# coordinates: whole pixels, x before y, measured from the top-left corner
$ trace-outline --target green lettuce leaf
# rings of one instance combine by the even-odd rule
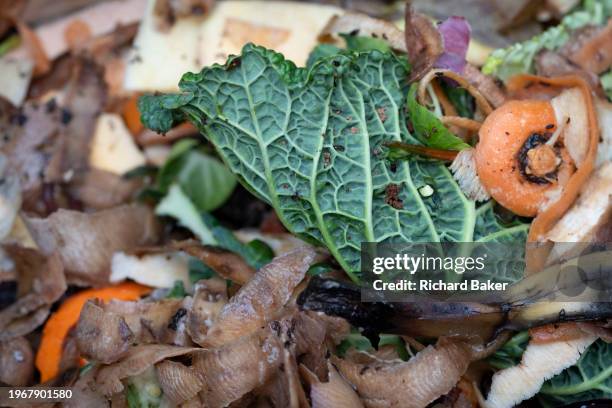
[[[177,219],[180,225],[192,231],[204,244],[213,245],[218,244],[212,232],[201,219],[200,213],[194,204],[190,199],[183,191],[179,185],[173,184],[169,189],[168,194],[160,201],[155,210],[156,214],[162,216],[168,216]]]
[[[185,118],[193,122],[217,149],[224,161],[250,191],[273,206],[284,225],[295,234],[313,242],[325,245],[345,270],[357,281],[360,267],[360,247],[362,242],[415,242],[472,241],[475,221],[475,204],[464,196],[443,163],[437,161],[419,160],[391,163],[384,154],[385,144],[391,141],[420,143],[407,129],[406,104],[408,67],[406,61],[390,53],[371,51],[361,53],[347,52],[318,60],[310,69],[298,68],[278,53],[248,44],[239,56],[230,57],[226,64],[205,68],[199,73],[185,73],[179,85],[182,92],[176,95],[148,96],[139,102],[145,126],[161,132],[169,130],[176,121]],[[418,190],[425,186],[434,193],[422,197]]]
[[[573,30],[589,25],[598,26],[605,24],[612,15],[612,0],[586,0],[580,9],[564,17],[559,25],[550,28],[529,40],[515,44],[507,48],[495,50],[487,59],[482,69],[483,73],[495,75],[505,81],[511,76],[521,73],[532,73],[534,69],[534,58],[541,50],[556,50],[560,48],[568,41]]]
[[[217,208],[227,200],[234,190],[237,180],[233,173],[217,159],[202,152],[195,148],[198,143],[192,139],[185,139],[174,144],[169,156],[158,174],[157,183],[161,192],[166,193],[171,184],[176,183],[181,186],[182,190],[191,200],[199,211],[211,211]]]
[[[584,401],[603,398],[612,399],[612,344],[605,343],[603,340],[599,340],[592,345],[583,354],[577,364],[565,370],[545,383],[541,389],[538,398],[545,406],[553,407],[580,401]]]

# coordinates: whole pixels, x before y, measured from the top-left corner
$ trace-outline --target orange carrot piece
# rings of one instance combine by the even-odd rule
[[[127,127],[130,131],[132,135],[136,136],[144,129],[144,125],[142,123],[140,119],[140,112],[137,105],[138,99],[140,95],[136,94],[128,99],[124,104],[122,108],[122,115],[125,123]]]
[[[587,106],[589,125],[589,135],[590,143],[584,163],[570,178],[564,189],[561,197],[538,215],[532,223],[528,237],[528,242],[538,242],[545,233],[550,230],[553,226],[573,204],[579,193],[580,189],[593,171],[596,157],[599,138],[599,128],[590,87],[582,78],[576,75],[572,75],[554,78],[548,78],[531,75],[519,75],[512,78],[508,85],[508,90],[513,91],[525,87],[530,84],[544,83],[551,86],[567,88],[572,87],[578,87],[584,95]]]
[[[87,300],[95,298],[107,301],[112,299],[125,300],[137,300],[142,296],[150,292],[152,288],[131,282],[125,282],[116,285],[95,289],[88,289],[77,293],[64,301],[56,312],[51,315],[44,327],[40,344],[36,355],[35,364],[41,375],[41,383],[57,377],[65,338],[70,330],[78,321],[82,307]]]

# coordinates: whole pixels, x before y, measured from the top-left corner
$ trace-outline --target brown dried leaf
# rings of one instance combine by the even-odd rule
[[[148,207],[141,205],[126,205],[89,214],[61,209],[46,218],[25,218],[26,225],[43,253],[48,254],[58,251],[66,270],[66,274],[69,282],[79,284],[99,285],[108,283],[112,255],[119,251],[128,251],[138,246],[152,244],[159,239],[159,227],[153,211]]]
[[[50,306],[63,295],[66,289],[66,284],[64,276],[64,270],[59,253],[51,253],[47,258],[36,250],[11,245],[3,247],[13,260],[17,271],[18,287],[18,300],[0,312],[0,341],[4,341],[30,333],[44,322],[49,313]]]
[[[411,66],[409,81],[415,81],[420,79],[427,72],[431,69],[438,58],[444,52],[443,40],[438,30],[430,19],[423,15],[416,12],[409,1],[407,2],[405,13],[405,40],[408,56]]]

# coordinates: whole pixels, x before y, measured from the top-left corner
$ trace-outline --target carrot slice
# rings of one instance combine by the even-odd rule
[[[41,383],[57,377],[64,341],[69,331],[78,321],[82,307],[88,299],[96,298],[106,301],[113,299],[124,300],[136,300],[151,291],[149,287],[130,282],[126,282],[102,288],[84,290],[68,298],[62,303],[57,311],[50,316],[43,329],[41,341],[36,355],[35,364],[41,375]]]
[[[599,129],[591,91],[587,83],[580,76],[572,75],[554,78],[548,78],[525,74],[513,77],[508,84],[509,91],[514,91],[534,83],[547,84],[551,86],[567,88],[572,87],[578,87],[584,95],[587,106],[589,126],[589,146],[584,162],[570,178],[564,188],[561,197],[538,215],[532,222],[528,237],[528,242],[539,242],[544,234],[549,231],[570,207],[578,196],[580,189],[593,171],[596,157],[599,137]]]

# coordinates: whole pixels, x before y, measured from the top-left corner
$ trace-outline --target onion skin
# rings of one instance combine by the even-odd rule
[[[198,394],[203,385],[202,378],[195,371],[192,367],[188,367],[180,363],[169,360],[164,360],[156,365],[156,370],[160,385],[165,395],[175,404],[179,404],[192,399]]]
[[[236,339],[253,333],[276,317],[282,308],[290,299],[294,289],[303,279],[310,265],[315,262],[317,254],[313,248],[304,246],[277,257],[260,269],[250,281],[240,289],[238,293],[225,305],[214,324],[210,329],[202,345],[211,348],[227,345]]]
[[[462,342],[442,337],[435,346],[429,346],[407,362],[391,362],[373,361],[369,364],[360,364],[333,356],[331,360],[343,377],[355,388],[367,407],[388,407],[421,408],[426,406],[440,396],[449,392],[456,384],[467,369],[471,361],[471,351],[469,346]]]
[[[310,397],[313,408],[363,408],[363,404],[354,390],[339,374],[334,366],[328,362],[328,371],[329,373],[327,382],[321,382],[315,374],[303,365],[300,365],[300,372],[305,380],[310,386]]]

